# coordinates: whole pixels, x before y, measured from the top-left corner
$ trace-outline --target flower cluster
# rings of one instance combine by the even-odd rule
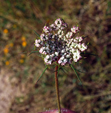
[[[79,32],[79,28],[74,26],[72,27],[70,31],[68,31],[68,27],[66,23],[61,19],[60,18],[56,20],[54,20],[56,21],[52,24],[48,26],[44,26],[43,28],[43,32],[40,36],[40,39],[36,39],[35,42],[35,46],[38,47],[39,47],[39,52],[44,55],[45,55],[44,60],[46,64],[53,64],[51,63],[56,62],[61,65],[70,64],[73,62],[71,61],[77,62],[81,57],[80,53],[86,50],[87,48],[87,47],[83,42],[82,44],[83,38],[80,36],[74,36]]]

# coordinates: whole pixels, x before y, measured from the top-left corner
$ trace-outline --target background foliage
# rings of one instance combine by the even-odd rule
[[[67,66],[65,72],[62,70],[59,71],[59,82],[60,88],[61,104],[62,108],[67,108],[73,110],[78,111],[78,113],[110,113],[111,111],[111,64],[111,0],[49,0],[13,0],[0,0],[0,61],[1,59],[0,66],[4,71],[8,70],[8,73],[14,73],[10,76],[10,80],[13,86],[18,88],[17,92],[15,97],[11,103],[9,113],[36,113],[38,112],[57,108],[56,101],[56,95],[54,85],[54,69],[48,69],[38,83],[37,85],[36,82],[37,80],[42,73],[45,68],[43,60],[34,53],[30,55],[28,54],[34,50],[34,42],[36,38],[38,38],[34,32],[34,30],[39,34],[41,34],[43,26],[47,23],[52,23],[55,19],[59,18],[63,18],[69,25],[70,28],[73,25],[78,25],[81,29],[81,35],[84,35],[86,38],[86,42],[89,42],[89,46],[86,54],[83,54],[84,58],[74,65],[82,81],[83,85],[80,84],[74,72],[71,68]]]

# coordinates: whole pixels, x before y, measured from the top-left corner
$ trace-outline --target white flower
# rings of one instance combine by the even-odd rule
[[[46,55],[46,58],[45,56],[44,60],[46,64],[51,64],[52,62],[52,60],[51,55]]]
[[[81,57],[80,52],[79,51],[75,51],[77,52],[73,53],[73,59],[76,63]]]
[[[40,44],[35,44],[36,47],[40,47]]]
[[[61,30],[60,31],[59,29],[58,34],[60,38],[64,35],[64,32]]]
[[[66,63],[67,61],[67,59],[64,59],[63,62]]]
[[[35,40],[35,45],[36,47],[40,47],[40,40],[35,39],[37,40]]]
[[[45,40],[46,39],[45,36],[46,38],[45,34],[41,34],[40,36],[41,40]]]
[[[51,54],[50,57],[53,58],[54,56],[54,54]]]
[[[65,58],[63,55],[61,58],[60,56],[60,59],[58,61],[59,64],[63,63],[63,62]]]
[[[76,51],[73,47],[70,51],[73,53]]]
[[[70,58],[70,55],[68,54],[67,53],[66,58]]]
[[[58,56],[58,52],[55,52],[55,55]]]
[[[43,52],[45,49],[45,47],[41,47],[39,51],[42,55],[43,53]]]
[[[66,41],[67,41],[66,36],[63,36],[63,40]]]
[[[77,48],[73,53],[73,59],[76,63],[81,57],[80,52]]]
[[[78,44],[73,42],[72,43],[70,47],[77,48],[78,46]]]
[[[58,63],[61,64],[62,62],[61,58],[60,60],[59,58]]]
[[[74,42],[81,42],[83,40],[82,37],[76,37],[74,40]]]
[[[79,30],[78,27],[73,26],[71,29],[72,32],[75,33]]]
[[[45,62],[49,62],[48,61],[45,57],[44,60]]]
[[[43,32],[40,36],[40,38],[39,40],[35,40],[35,45],[36,47],[40,47],[39,50],[39,52],[45,56],[46,55],[45,59],[44,57],[44,62],[47,64],[52,64],[54,62],[58,62],[58,64],[63,65],[67,64],[71,64],[73,62],[71,61],[77,62],[81,57],[80,52],[86,50],[87,48],[87,47],[83,42],[82,44],[82,40],[83,40],[81,36],[75,37],[75,34],[73,33],[77,33],[79,30],[79,28],[74,26],[70,29],[72,30],[68,32],[67,25],[63,20],[59,18],[59,19],[56,20],[55,23],[52,24],[48,26],[44,26],[43,28]]]
[[[73,34],[72,32],[68,32],[66,35],[67,38],[71,38]]]
[[[67,47],[66,46],[66,51],[69,51],[71,49]]]
[[[78,47],[81,51],[83,51],[87,49],[87,47],[84,43],[80,44],[79,42]]]
[[[60,60],[63,60],[64,58],[64,56],[60,57]]]
[[[77,62],[81,57],[76,55],[73,57],[74,62]]]
[[[47,26],[44,26],[43,31],[46,33],[50,32],[52,29]]]
[[[52,24],[49,26],[53,29],[56,29],[56,26],[53,24]]]
[[[60,52],[63,53],[65,52],[65,49],[64,49]]]
[[[67,59],[64,59],[61,63],[61,65],[65,65],[67,63]]]
[[[72,49],[72,54],[75,54],[80,55],[80,51],[77,49]]]
[[[52,61],[50,60],[46,63],[51,64],[52,64]]]
[[[46,55],[46,51],[43,51],[42,54]]]
[[[67,23],[63,23],[61,27],[61,30],[65,29],[67,27]]]
[[[48,55],[44,58],[49,59],[51,57]]]
[[[81,37],[77,37],[79,38],[79,42],[80,42],[84,39]]]
[[[55,25],[60,28],[62,24],[62,20],[60,18],[55,21]]]
[[[48,64],[52,64],[52,61],[50,60],[44,59],[45,62],[48,66]]]

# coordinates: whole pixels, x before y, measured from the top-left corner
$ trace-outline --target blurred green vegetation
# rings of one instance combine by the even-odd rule
[[[53,109],[57,108],[56,101],[56,96],[54,84],[54,69],[48,69],[40,80],[37,85],[35,85],[37,80],[42,73],[45,68],[43,60],[34,53],[30,55],[28,54],[34,50],[34,42],[36,38],[38,38],[34,32],[34,30],[39,34],[40,34],[45,23],[50,22],[54,22],[55,19],[59,18],[63,18],[69,25],[70,28],[73,25],[78,25],[81,29],[81,35],[86,36],[85,41],[90,43],[89,44],[86,54],[83,54],[84,58],[74,65],[82,81],[83,85],[80,85],[79,81],[76,76],[74,72],[70,67],[66,66],[66,71],[59,70],[59,79],[61,102],[61,107],[73,110],[78,111],[78,113],[110,113],[111,111],[111,64],[111,0],[59,0],[25,0],[4,0],[6,1],[0,0],[0,49],[1,47],[0,56],[0,67],[6,69],[10,72],[14,72],[10,79],[12,80],[16,77],[16,81],[12,82],[14,86],[20,87],[21,96],[17,96],[13,102],[10,108],[10,113],[35,113],[49,109]]]

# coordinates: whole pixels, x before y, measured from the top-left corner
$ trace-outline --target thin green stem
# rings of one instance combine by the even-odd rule
[[[82,85],[82,83],[76,71],[76,70],[72,65],[71,63],[72,70],[73,69],[74,70],[76,75],[80,82]]]
[[[56,65],[55,70],[55,85],[57,98],[57,102],[59,113],[61,113],[60,103],[59,92],[58,79],[57,77],[58,73],[58,65]]]

